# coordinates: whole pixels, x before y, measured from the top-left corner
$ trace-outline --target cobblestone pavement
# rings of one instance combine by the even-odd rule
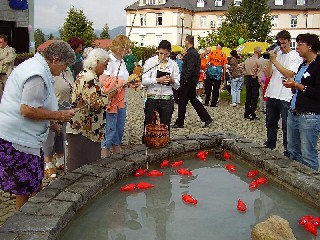
[[[225,101],[220,101],[217,108],[206,107],[214,121],[209,128],[202,128],[203,124],[190,104],[187,109],[185,127],[181,129],[172,129],[171,134],[172,137],[191,134],[193,133],[218,132],[232,132],[241,135],[262,145],[266,139],[265,116],[262,112],[257,113],[260,120],[251,121],[243,119],[244,106],[231,107],[229,102]],[[123,142],[124,145],[133,144],[140,144],[143,130],[143,121],[144,117],[143,108],[143,90],[129,91],[127,110],[127,119]],[[15,213],[15,197],[3,192],[0,189],[0,226],[9,217]],[[43,182],[44,187],[51,183],[54,179],[45,178]],[[173,116],[172,122],[174,122],[177,116],[177,105],[175,105],[175,110]],[[279,131],[279,143],[283,142],[282,141],[281,131]],[[283,151],[282,146],[278,146],[277,150],[281,152]],[[62,175],[62,171],[58,172],[58,177]]]

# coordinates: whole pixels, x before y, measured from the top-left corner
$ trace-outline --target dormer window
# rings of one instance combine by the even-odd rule
[[[215,0],[215,6],[217,6],[221,7],[222,5],[222,0]]]
[[[278,6],[283,5],[283,0],[275,0],[275,5]]]
[[[149,0],[149,5],[155,5],[156,4],[156,0]]]
[[[166,2],[166,0],[158,0],[159,5],[165,4]]]
[[[204,7],[204,0],[197,0],[197,7]]]
[[[234,5],[236,6],[240,6],[242,1],[243,0],[234,0]]]
[[[305,5],[305,0],[297,0],[297,5]]]
[[[140,0],[140,5],[146,5],[147,4],[147,0]]]

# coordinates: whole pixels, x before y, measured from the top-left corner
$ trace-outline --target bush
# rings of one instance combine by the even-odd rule
[[[17,66],[24,61],[34,56],[34,54],[30,52],[28,53],[17,54],[17,55],[14,62],[14,66]]]

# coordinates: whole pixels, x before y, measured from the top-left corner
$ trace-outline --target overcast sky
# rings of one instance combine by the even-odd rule
[[[119,26],[125,26],[126,22],[124,9],[134,3],[137,0],[34,0],[35,9],[34,18],[34,29],[38,28],[42,29],[44,28],[57,29],[62,26],[64,22],[67,15],[68,10],[73,6],[77,9],[82,9],[87,19],[93,22],[93,27],[97,29],[102,29],[105,24],[109,24],[109,30]]]

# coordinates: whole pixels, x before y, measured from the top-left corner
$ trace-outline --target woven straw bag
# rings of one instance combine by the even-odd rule
[[[168,144],[169,140],[169,131],[168,126],[164,124],[160,124],[160,119],[158,111],[154,111],[154,113],[151,124],[147,124],[145,128],[145,143],[147,147],[152,148],[162,148],[166,146]]]

